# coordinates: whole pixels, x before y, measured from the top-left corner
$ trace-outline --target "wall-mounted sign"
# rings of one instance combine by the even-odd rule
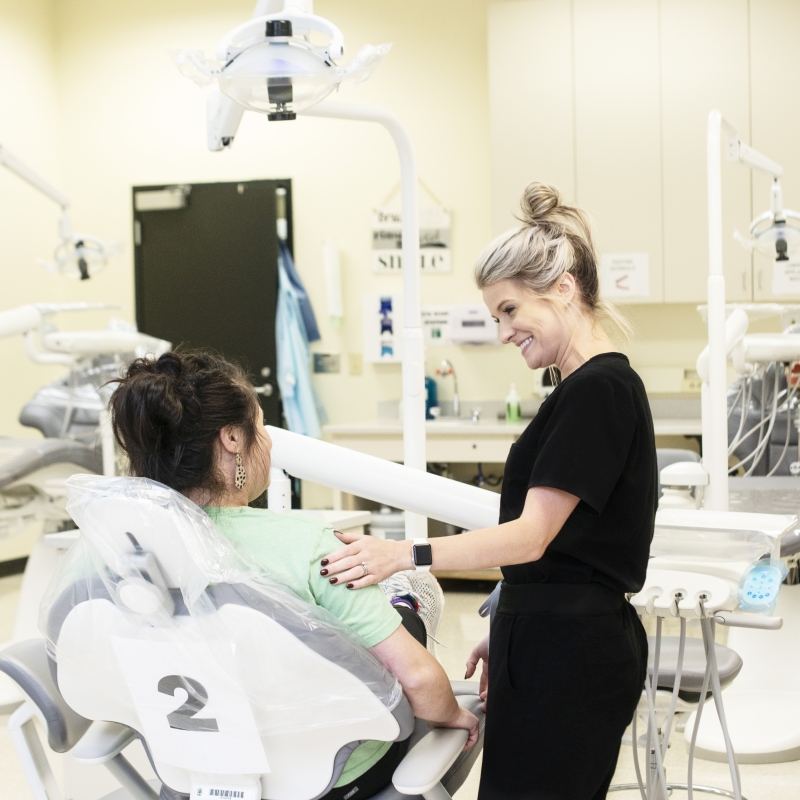
[[[606,297],[616,298],[627,297],[648,297],[650,293],[649,280],[649,253],[615,253],[601,255],[601,267],[600,272],[601,294]]]
[[[420,226],[420,264],[423,273],[442,272],[451,272],[450,246],[451,232],[450,212],[441,206],[419,208]],[[373,272],[382,273],[400,273],[402,269],[402,224],[401,213],[398,209],[378,208],[373,211],[372,220],[373,243],[372,248],[372,264]]]
[[[774,295],[785,296],[800,296],[800,255],[795,255],[785,261],[773,261],[772,292]]]

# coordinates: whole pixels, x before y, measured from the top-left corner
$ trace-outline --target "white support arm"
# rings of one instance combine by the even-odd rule
[[[115,722],[95,721],[80,740],[71,753],[77,762],[89,765],[105,764],[120,753],[136,739],[136,732],[127,726]]]
[[[301,113],[310,116],[378,122],[390,133],[397,149],[401,173],[402,209],[402,265],[404,292],[403,360],[402,367],[404,442],[404,462],[406,466],[422,471],[426,471],[424,361],[424,348],[420,304],[420,268],[417,169],[415,152],[409,134],[396,115],[381,107],[347,103],[322,102]],[[408,513],[406,520],[406,538],[427,538],[427,522],[422,518]]]
[[[714,614],[714,620],[719,624],[726,626],[758,629],[771,630],[778,630],[782,628],[784,620],[780,617],[768,617],[764,615],[756,613],[746,613],[727,611],[719,611]]]
[[[61,794],[32,719],[37,715],[37,710],[30,701],[26,701],[12,714],[8,722],[9,734],[18,756],[34,800],[61,800]]]
[[[286,470],[290,475],[382,503],[468,529],[475,529],[497,525],[499,513],[499,494],[404,466],[382,459],[271,426],[266,426],[272,441],[272,467]]]
[[[709,484],[705,492],[704,508],[708,510],[728,511],[728,448],[727,411],[725,282],[723,270],[722,177],[722,162],[723,130],[726,138],[725,146],[728,160],[740,162],[751,168],[765,172],[776,178],[782,176],[782,167],[740,141],[736,127],[722,117],[721,111],[715,110],[709,113],[707,132],[708,219],[709,237],[708,322],[708,380],[703,382],[701,398],[702,408],[703,464],[709,475]]]
[[[21,334],[39,327],[42,321],[42,314],[36,306],[30,305],[26,305],[18,308],[0,312],[0,338]]]
[[[65,210],[69,207],[70,203],[69,199],[63,194],[56,189],[16,157],[6,148],[0,145],[0,163],[29,184],[47,196]]]

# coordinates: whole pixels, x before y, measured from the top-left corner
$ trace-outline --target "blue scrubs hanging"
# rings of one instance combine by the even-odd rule
[[[309,340],[308,330],[300,299],[302,293],[318,338],[313,312],[286,245],[281,241],[279,260],[279,288],[276,324],[277,356],[277,379],[283,403],[283,410],[289,430],[315,438],[321,438],[321,421],[325,421],[325,410],[311,382]],[[293,272],[300,289],[289,276]]]

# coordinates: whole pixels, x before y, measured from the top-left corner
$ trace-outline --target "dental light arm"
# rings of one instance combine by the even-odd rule
[[[338,446],[271,426],[266,426],[272,440],[272,467],[288,471],[290,475],[414,513],[471,530],[498,525],[500,496],[495,493]],[[277,510],[271,484],[269,500],[270,508]],[[284,487],[276,486],[274,491],[281,491]]]
[[[702,405],[703,465],[709,475],[709,484],[705,492],[704,508],[711,510],[728,511],[728,453],[726,364],[728,355],[726,329],[725,284],[723,269],[722,170],[721,152],[724,132],[726,157],[730,161],[738,162],[779,179],[783,172],[782,167],[740,140],[736,128],[723,117],[720,111],[716,110],[709,113],[707,132],[708,215],[709,235],[708,320],[709,340],[707,362],[707,379],[702,382]]]
[[[119,307],[100,303],[67,303],[65,304],[44,304],[26,305],[21,307],[0,312],[0,338],[26,333],[40,328],[46,316],[57,313],[67,311],[99,310],[114,309]]]
[[[60,241],[55,250],[55,265],[39,260],[38,263],[49,271],[66,273],[85,281],[92,273],[104,267],[107,258],[119,250],[118,244],[111,242],[107,245],[95,237],[84,235],[75,235],[67,212],[71,201],[15,156],[4,146],[0,145],[0,163],[27,183],[48,197],[62,209],[59,219],[59,233]]]
[[[69,207],[70,203],[69,199],[63,194],[53,187],[30,168],[17,158],[5,147],[0,144],[0,163],[19,177],[38,190],[47,196],[61,207],[63,212]]]

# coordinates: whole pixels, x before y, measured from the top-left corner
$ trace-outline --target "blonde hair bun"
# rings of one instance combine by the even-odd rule
[[[533,225],[540,224],[547,221],[552,212],[561,205],[561,197],[557,188],[551,185],[535,181],[527,185],[520,200],[521,220],[524,224]]]

